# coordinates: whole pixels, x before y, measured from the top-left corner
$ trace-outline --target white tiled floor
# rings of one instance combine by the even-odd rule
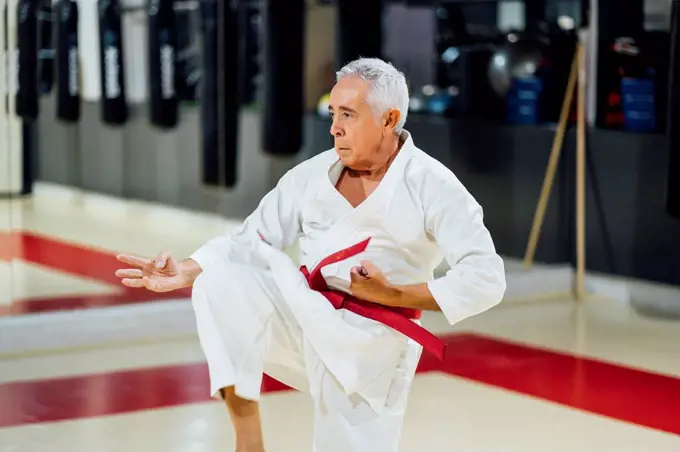
[[[411,395],[402,445],[402,451],[487,451],[538,452],[551,451],[672,452],[680,450],[680,436],[630,424],[456,377],[437,373],[418,375]],[[111,451],[207,451],[230,450],[233,438],[224,409],[218,402],[203,402],[183,406],[83,420],[66,421],[0,429],[0,451],[84,451]],[[621,335],[590,334],[580,347],[574,323],[558,321],[559,313],[569,314],[568,302],[533,306],[513,306],[495,310],[463,324],[458,328],[486,333],[560,350],[580,349],[581,353],[680,377],[677,358],[680,338],[678,326],[658,324],[658,333],[645,336],[646,347],[638,347],[635,333],[646,320],[638,319],[618,323]],[[189,339],[169,343],[0,360],[0,374],[3,382],[52,378],[177,364],[203,362],[197,340]],[[308,451],[311,432],[311,408],[306,395],[291,392],[266,395],[263,400],[264,423],[269,450],[273,452]],[[620,306],[586,306],[602,315],[608,311],[616,317]],[[587,332],[598,330],[599,323],[585,322]],[[435,319],[428,319],[433,330],[444,330]],[[680,415],[680,407],[669,407],[669,416]]]
[[[11,299],[45,298],[57,296],[102,294],[115,293],[119,287],[90,280],[18,260],[14,260],[11,264],[7,262],[0,262],[0,288],[11,288]],[[8,290],[5,297],[6,303],[10,302],[10,294]]]

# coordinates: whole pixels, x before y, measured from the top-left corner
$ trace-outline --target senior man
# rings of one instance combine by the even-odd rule
[[[417,148],[411,135],[404,129],[410,98],[404,74],[380,59],[362,58],[345,65],[338,73],[329,106],[334,147],[289,170],[236,231],[210,240],[186,260],[176,261],[166,252],[152,260],[123,254],[118,259],[134,267],[117,271],[124,285],[162,292],[193,286],[192,299],[200,342],[208,363],[212,396],[225,400],[235,430],[237,451],[258,452],[265,450],[258,405],[263,372],[296,389],[310,393],[314,404],[314,450],[318,452],[397,452],[408,395],[423,348],[443,358],[443,343],[421,327],[418,319],[422,310],[441,311],[451,325],[499,304],[505,292],[504,265],[483,222],[482,208],[449,169]],[[301,269],[282,250],[297,242],[300,250]],[[433,279],[433,271],[444,257],[451,268],[443,277]]]

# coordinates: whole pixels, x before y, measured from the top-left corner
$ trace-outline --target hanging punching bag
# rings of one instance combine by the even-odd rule
[[[59,0],[55,6],[55,50],[56,72],[56,114],[59,119],[69,122],[77,122],[80,117],[80,82],[78,52],[78,6],[76,0]]]
[[[239,108],[238,99],[238,60],[239,38],[237,24],[237,10],[234,0],[203,0],[201,4],[201,28],[203,35],[203,67],[201,101],[201,130],[203,154],[203,179],[205,184],[233,187],[237,180],[237,165],[238,119]]]
[[[202,40],[202,63],[203,68],[200,99],[201,111],[201,129],[203,164],[203,183],[210,185],[219,185],[220,181],[218,138],[217,92],[217,55],[218,51],[217,14],[217,0],[203,0],[200,4]]]
[[[122,34],[120,4],[118,0],[98,0],[99,24],[100,54],[101,102],[102,109],[101,113],[103,122],[112,125],[121,125],[127,122],[128,116],[128,108],[126,99]]]
[[[239,15],[238,4],[243,3],[236,0],[220,0],[218,8],[218,39],[219,45],[218,60],[219,80],[218,85],[219,101],[218,116],[220,125],[218,139],[223,158],[222,162],[223,174],[223,187],[234,187],[237,182],[239,111],[240,113],[241,98],[239,90],[242,73],[239,56],[239,51],[242,42],[238,19]]]
[[[174,128],[178,121],[178,101],[176,89],[176,73],[177,35],[174,8],[174,0],[150,0],[148,6],[148,61],[150,92],[150,102],[149,111],[151,124],[161,128]]]
[[[304,102],[304,52],[305,22],[305,0],[289,0],[285,2],[268,0],[264,2],[264,98],[263,150],[274,155],[294,155],[299,151],[302,145]]]
[[[50,93],[53,87],[54,77],[54,56],[53,33],[53,8],[50,1],[43,0],[38,12],[38,18],[40,42],[39,55],[39,94],[46,94]]]
[[[39,95],[38,86],[39,68],[38,53],[39,47],[38,16],[38,0],[20,0],[17,7],[18,21],[18,87],[16,98],[16,115],[25,120],[32,120],[37,118],[39,109]]]
[[[668,162],[667,185],[666,202],[667,214],[680,220],[680,1],[674,0],[672,4],[671,15],[671,56],[668,92],[668,119],[667,130],[668,152]]]
[[[336,26],[337,34],[337,41],[336,64],[338,68],[360,57],[382,57],[382,0],[367,1],[361,0],[337,0]]]

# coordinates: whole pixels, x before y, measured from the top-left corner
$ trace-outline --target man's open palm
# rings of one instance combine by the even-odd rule
[[[117,270],[115,274],[122,280],[122,284],[128,287],[139,288],[144,288],[156,292],[166,292],[179,289],[185,287],[185,278],[180,270],[176,261],[167,253],[160,253],[154,260],[136,256],[123,254],[116,256],[118,260],[133,267],[131,268]]]

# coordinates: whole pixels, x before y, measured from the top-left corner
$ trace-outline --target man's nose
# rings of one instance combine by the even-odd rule
[[[335,137],[339,137],[344,135],[344,130],[340,127],[339,127],[335,121],[333,121],[330,128],[330,134]]]

